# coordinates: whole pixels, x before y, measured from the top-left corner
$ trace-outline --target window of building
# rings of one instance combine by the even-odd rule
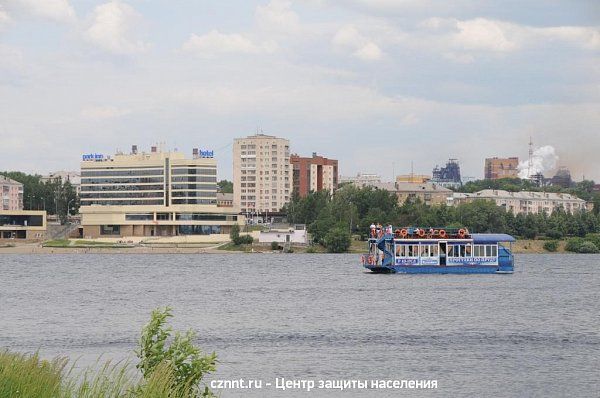
[[[120,235],[120,225],[101,225],[100,228],[100,234],[103,235]]]

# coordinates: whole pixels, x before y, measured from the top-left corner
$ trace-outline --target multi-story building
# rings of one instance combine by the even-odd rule
[[[486,189],[475,193],[453,193],[452,203],[455,205],[472,202],[476,200],[485,200],[494,201],[497,205],[502,207],[516,215],[521,213],[526,214],[535,214],[544,212],[549,215],[558,208],[563,209],[564,211],[572,214],[576,212],[587,210],[587,206],[585,201],[572,195],[563,193],[535,192],[526,191],[514,192],[499,190]]]
[[[78,195],[80,192],[81,177],[79,172],[75,171],[57,171],[47,174],[49,175],[42,176],[40,180],[43,182],[49,182],[54,180],[59,179],[64,183],[68,181],[72,185]]]
[[[235,139],[233,147],[233,176],[234,206],[239,208],[242,214],[256,213],[260,214],[277,213],[290,199],[292,188],[292,176],[290,170],[290,159],[289,140],[262,134],[257,134],[249,137]]]
[[[315,151],[311,157],[301,157],[295,154],[290,157],[290,161],[293,169],[293,189],[298,193],[300,197],[306,197],[310,191],[318,192],[316,191],[326,190],[332,193],[337,189],[338,183],[338,160],[330,159],[317,155]]]
[[[23,210],[23,184],[2,175],[0,175],[0,191],[2,198],[0,210],[7,210],[12,211]]]
[[[81,179],[80,212],[82,216],[83,235],[87,237],[136,236],[164,236],[228,234],[232,225],[240,222],[236,209],[217,207],[217,167],[212,151],[193,150],[193,155],[191,159],[179,152],[164,152],[153,146],[150,153],[138,153],[137,146],[133,146],[130,154],[117,153],[114,157],[106,157],[98,154],[84,155],[81,164]]]
[[[356,176],[340,177],[340,183],[350,183],[360,188],[367,186],[374,186],[381,183],[381,176],[374,174],[362,173],[358,173]]]
[[[493,157],[493,158],[485,158],[484,175],[484,179],[492,179],[492,180],[504,178],[518,178],[518,167],[519,161],[518,157],[514,157],[504,158]]]

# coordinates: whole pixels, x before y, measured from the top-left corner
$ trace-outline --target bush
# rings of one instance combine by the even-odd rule
[[[523,231],[523,236],[527,239],[535,239],[537,232],[536,230],[531,228],[528,228]]]
[[[598,248],[593,242],[589,241],[584,241],[580,246],[578,252],[581,253],[599,253],[600,251]]]
[[[308,253],[316,253],[316,251],[314,247],[314,245],[313,247],[312,245],[308,247],[305,252]]]
[[[254,243],[253,242],[253,240],[252,236],[248,235],[241,235],[243,236],[239,236],[237,240],[235,241],[234,242],[235,245],[250,244]]]
[[[144,378],[149,379],[157,369],[166,368],[171,370],[173,375],[171,389],[178,396],[182,390],[192,388],[199,394],[199,383],[203,376],[216,370],[216,354],[202,355],[200,349],[193,344],[195,334],[191,329],[184,334],[177,332],[172,337],[172,328],[166,326],[168,318],[172,317],[171,308],[167,307],[163,310],[157,309],[152,311],[151,320],[142,330],[142,334],[139,343],[139,348],[136,353],[140,361],[136,367],[141,370]],[[203,396],[212,396],[206,387],[203,392]],[[190,396],[197,396],[196,393]]]
[[[271,250],[275,251],[280,249],[278,248],[280,248],[278,242],[274,241],[271,244]]]
[[[324,240],[325,246],[329,252],[334,253],[340,253],[347,252],[351,244],[351,237],[349,232],[344,229],[338,227],[330,230],[325,236]]]
[[[596,233],[590,233],[585,236],[585,240],[594,243],[599,249],[600,247],[600,234]]]
[[[576,238],[572,238],[568,239],[565,248],[566,251],[573,252],[579,252],[579,250],[584,241],[582,238],[574,237]]]
[[[239,225],[235,224],[231,227],[230,235],[230,239],[237,245],[235,242],[239,240],[240,234],[240,229]]]
[[[558,242],[554,240],[550,241],[548,241],[544,242],[543,248],[547,251],[552,252],[556,252],[558,248]]]
[[[546,231],[545,236],[552,239],[559,239],[563,238],[563,233],[558,230],[554,229],[549,229],[551,230]]]

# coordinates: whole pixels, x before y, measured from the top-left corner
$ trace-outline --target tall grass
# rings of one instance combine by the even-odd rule
[[[170,364],[166,362],[159,364],[151,375],[146,380],[135,369],[126,363],[120,363],[114,364],[107,362],[97,369],[89,368],[81,374],[75,374],[73,368],[67,369],[68,358],[58,358],[52,361],[41,360],[37,354],[30,355],[7,352],[0,352],[0,398],[153,398],[183,398],[207,396],[204,391],[199,391],[192,385],[177,385],[174,369]]]

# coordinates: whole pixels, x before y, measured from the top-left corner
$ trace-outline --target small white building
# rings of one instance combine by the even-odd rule
[[[273,229],[266,231],[260,231],[259,236],[259,243],[269,244],[273,242],[276,242],[280,244],[284,244],[288,243],[293,244],[299,244],[303,245],[308,244],[308,237],[306,229],[304,225],[296,225],[286,229]]]

